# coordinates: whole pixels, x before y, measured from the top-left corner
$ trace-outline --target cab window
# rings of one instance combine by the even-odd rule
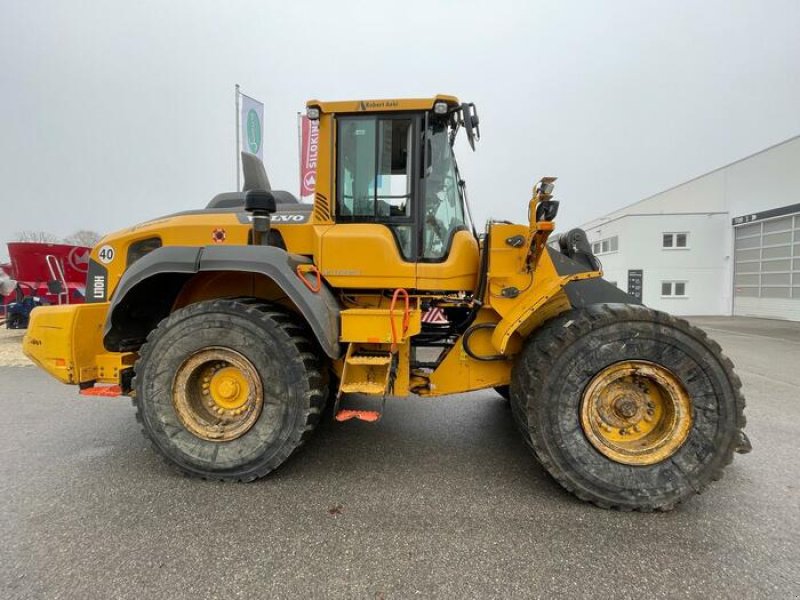
[[[415,187],[412,166],[413,130],[411,118],[403,118],[339,117],[338,122],[338,158],[337,181],[338,187],[337,220],[343,222],[370,222],[385,223],[392,229],[403,257],[408,260],[412,258],[412,206]]]
[[[422,239],[422,258],[435,261],[446,258],[454,233],[459,230],[466,229],[466,223],[463,204],[460,195],[456,167],[447,129],[444,123],[432,123],[428,128],[426,139],[428,157],[426,161],[424,195],[422,212],[423,216]]]

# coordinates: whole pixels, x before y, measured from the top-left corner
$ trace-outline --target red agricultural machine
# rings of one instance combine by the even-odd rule
[[[22,329],[27,327],[29,314],[34,307],[44,304],[72,304],[83,303],[85,299],[85,285],[91,248],[74,245],[32,242],[12,242],[7,245],[11,262],[0,266],[0,292],[0,322],[5,321],[6,327],[13,329]]]

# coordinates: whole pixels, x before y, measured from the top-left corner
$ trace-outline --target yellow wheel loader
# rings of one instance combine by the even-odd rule
[[[313,206],[272,188],[263,165],[255,156],[243,154],[244,191],[219,194],[204,208],[165,216],[107,236],[92,250],[87,281],[87,304],[36,308],[24,341],[25,354],[49,373],[87,395],[130,395],[145,433],[166,460],[185,474],[211,479],[251,481],[276,469],[300,447],[318,423],[328,402],[335,420],[379,421],[388,396],[396,403],[409,395],[439,396],[493,388],[509,401],[514,420],[542,466],[568,491],[599,506],[624,510],[668,510],[719,477],[735,451],[749,451],[740,381],[717,344],[687,322],[647,308],[605,280],[583,232],[577,229],[550,241],[559,202],[553,199],[554,178],[543,178],[532,191],[526,224],[491,221],[480,235],[471,220],[464,184],[452,148],[461,129],[473,149],[480,136],[476,107],[443,94],[430,98],[307,103],[307,117],[317,121],[320,147]]]

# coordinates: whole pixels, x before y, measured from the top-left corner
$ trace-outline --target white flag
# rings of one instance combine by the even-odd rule
[[[241,150],[257,155],[263,161],[263,117],[264,107],[262,103],[241,93],[240,121],[241,133]]]

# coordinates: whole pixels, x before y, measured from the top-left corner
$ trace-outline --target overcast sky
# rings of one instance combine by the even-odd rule
[[[16,231],[34,229],[65,236],[80,228],[109,232],[165,213],[202,206],[216,193],[235,188],[234,85],[265,103],[265,159],[273,187],[298,192],[296,113],[308,98],[345,99],[416,97],[448,92],[478,105],[484,138],[472,155],[463,141],[458,148],[477,222],[490,217],[523,221],[532,184],[542,175],[558,175],[559,229],[576,225],[800,133],[800,3],[796,1],[739,1],[435,2],[340,2],[62,1],[0,0],[0,257]]]

